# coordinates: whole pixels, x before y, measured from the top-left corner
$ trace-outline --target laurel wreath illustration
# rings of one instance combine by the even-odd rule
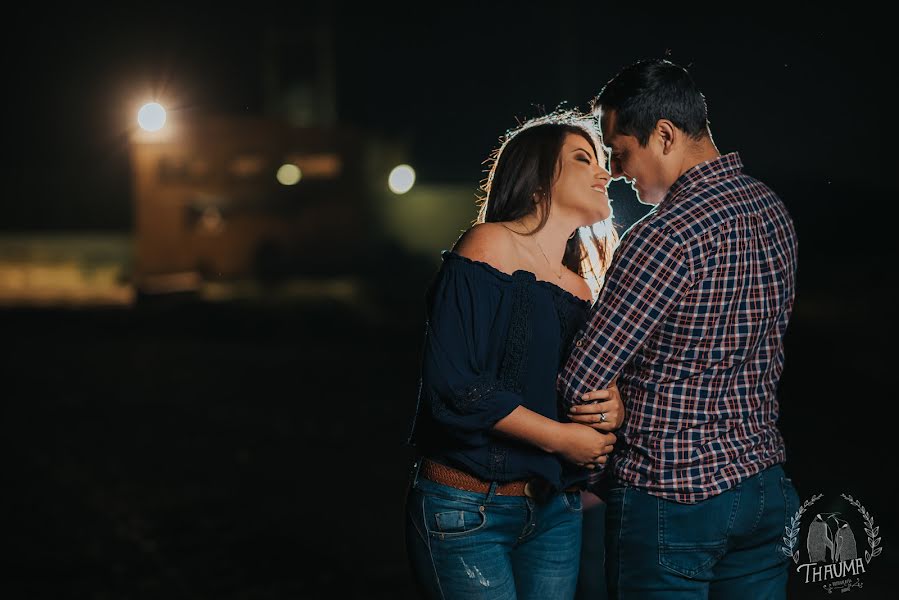
[[[865,531],[868,538],[868,544],[872,550],[866,550],[865,555],[866,563],[870,563],[873,558],[879,556],[883,550],[880,546],[881,538],[879,537],[879,526],[875,528],[873,518],[859,501],[856,500],[850,495],[841,494],[843,498],[855,506],[864,518],[866,525]]]
[[[792,518],[790,526],[785,527],[785,536],[782,538],[785,544],[781,549],[786,556],[792,558],[797,565],[799,561],[799,550],[794,550],[797,544],[797,539],[800,529],[801,515],[811,506],[821,498],[824,494],[818,494],[803,503]]]
[[[794,560],[798,565],[799,559],[799,551],[795,550],[800,529],[801,515],[824,495],[819,493],[803,503],[792,518],[790,526],[785,527],[785,535],[782,539],[785,545],[781,548],[783,553]],[[866,524],[865,530],[871,551],[865,550],[865,561],[869,564],[872,559],[880,555],[882,551],[881,542],[879,535],[879,526],[875,527],[873,518],[859,501],[855,500],[851,495],[842,494],[841,496],[857,508],[863,517]]]

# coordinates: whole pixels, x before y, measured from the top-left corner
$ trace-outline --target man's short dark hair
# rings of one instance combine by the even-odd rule
[[[640,61],[622,70],[606,84],[593,102],[594,111],[601,109],[605,112],[613,109],[616,113],[616,132],[636,137],[642,147],[646,146],[658,120],[667,119],[693,139],[700,139],[708,134],[708,119],[705,98],[698,90],[692,78],[685,68],[663,59],[651,59]]]

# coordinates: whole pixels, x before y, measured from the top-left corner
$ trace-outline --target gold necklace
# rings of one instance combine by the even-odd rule
[[[548,266],[553,273],[554,271],[552,268],[551,264],[542,248],[542,247],[539,243],[535,237],[534,240],[543,255],[544,259],[545,259]],[[564,268],[558,272],[557,278],[561,281],[564,272]]]
[[[534,240],[537,246],[544,258],[551,272],[556,273],[549,260],[542,247],[534,236]],[[521,236],[525,236],[527,234],[523,234],[512,229],[503,223],[499,223],[507,229],[517,235]],[[558,280],[562,279],[564,272],[564,265],[563,267],[556,276]]]

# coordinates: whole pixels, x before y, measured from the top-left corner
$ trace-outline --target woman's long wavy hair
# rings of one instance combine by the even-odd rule
[[[597,156],[600,143],[598,139],[595,121],[575,111],[557,111],[551,114],[528,120],[516,129],[509,131],[487,161],[490,165],[487,177],[480,188],[484,194],[480,199],[480,210],[476,223],[514,221],[540,210],[540,222],[536,229],[527,235],[532,235],[544,227],[549,217],[552,199],[550,193],[558,171],[561,151],[567,134],[580,135],[591,144]],[[586,279],[595,297],[598,292],[618,241],[618,237],[611,216],[607,219],[592,226],[580,227],[568,241],[563,257],[563,264]],[[541,202],[535,202],[535,197],[541,198]]]

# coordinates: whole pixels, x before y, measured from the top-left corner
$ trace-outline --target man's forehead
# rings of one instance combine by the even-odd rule
[[[615,110],[601,110],[600,115],[600,126],[602,131],[603,143],[607,146],[611,146],[618,136],[617,132],[614,131],[615,121]]]

